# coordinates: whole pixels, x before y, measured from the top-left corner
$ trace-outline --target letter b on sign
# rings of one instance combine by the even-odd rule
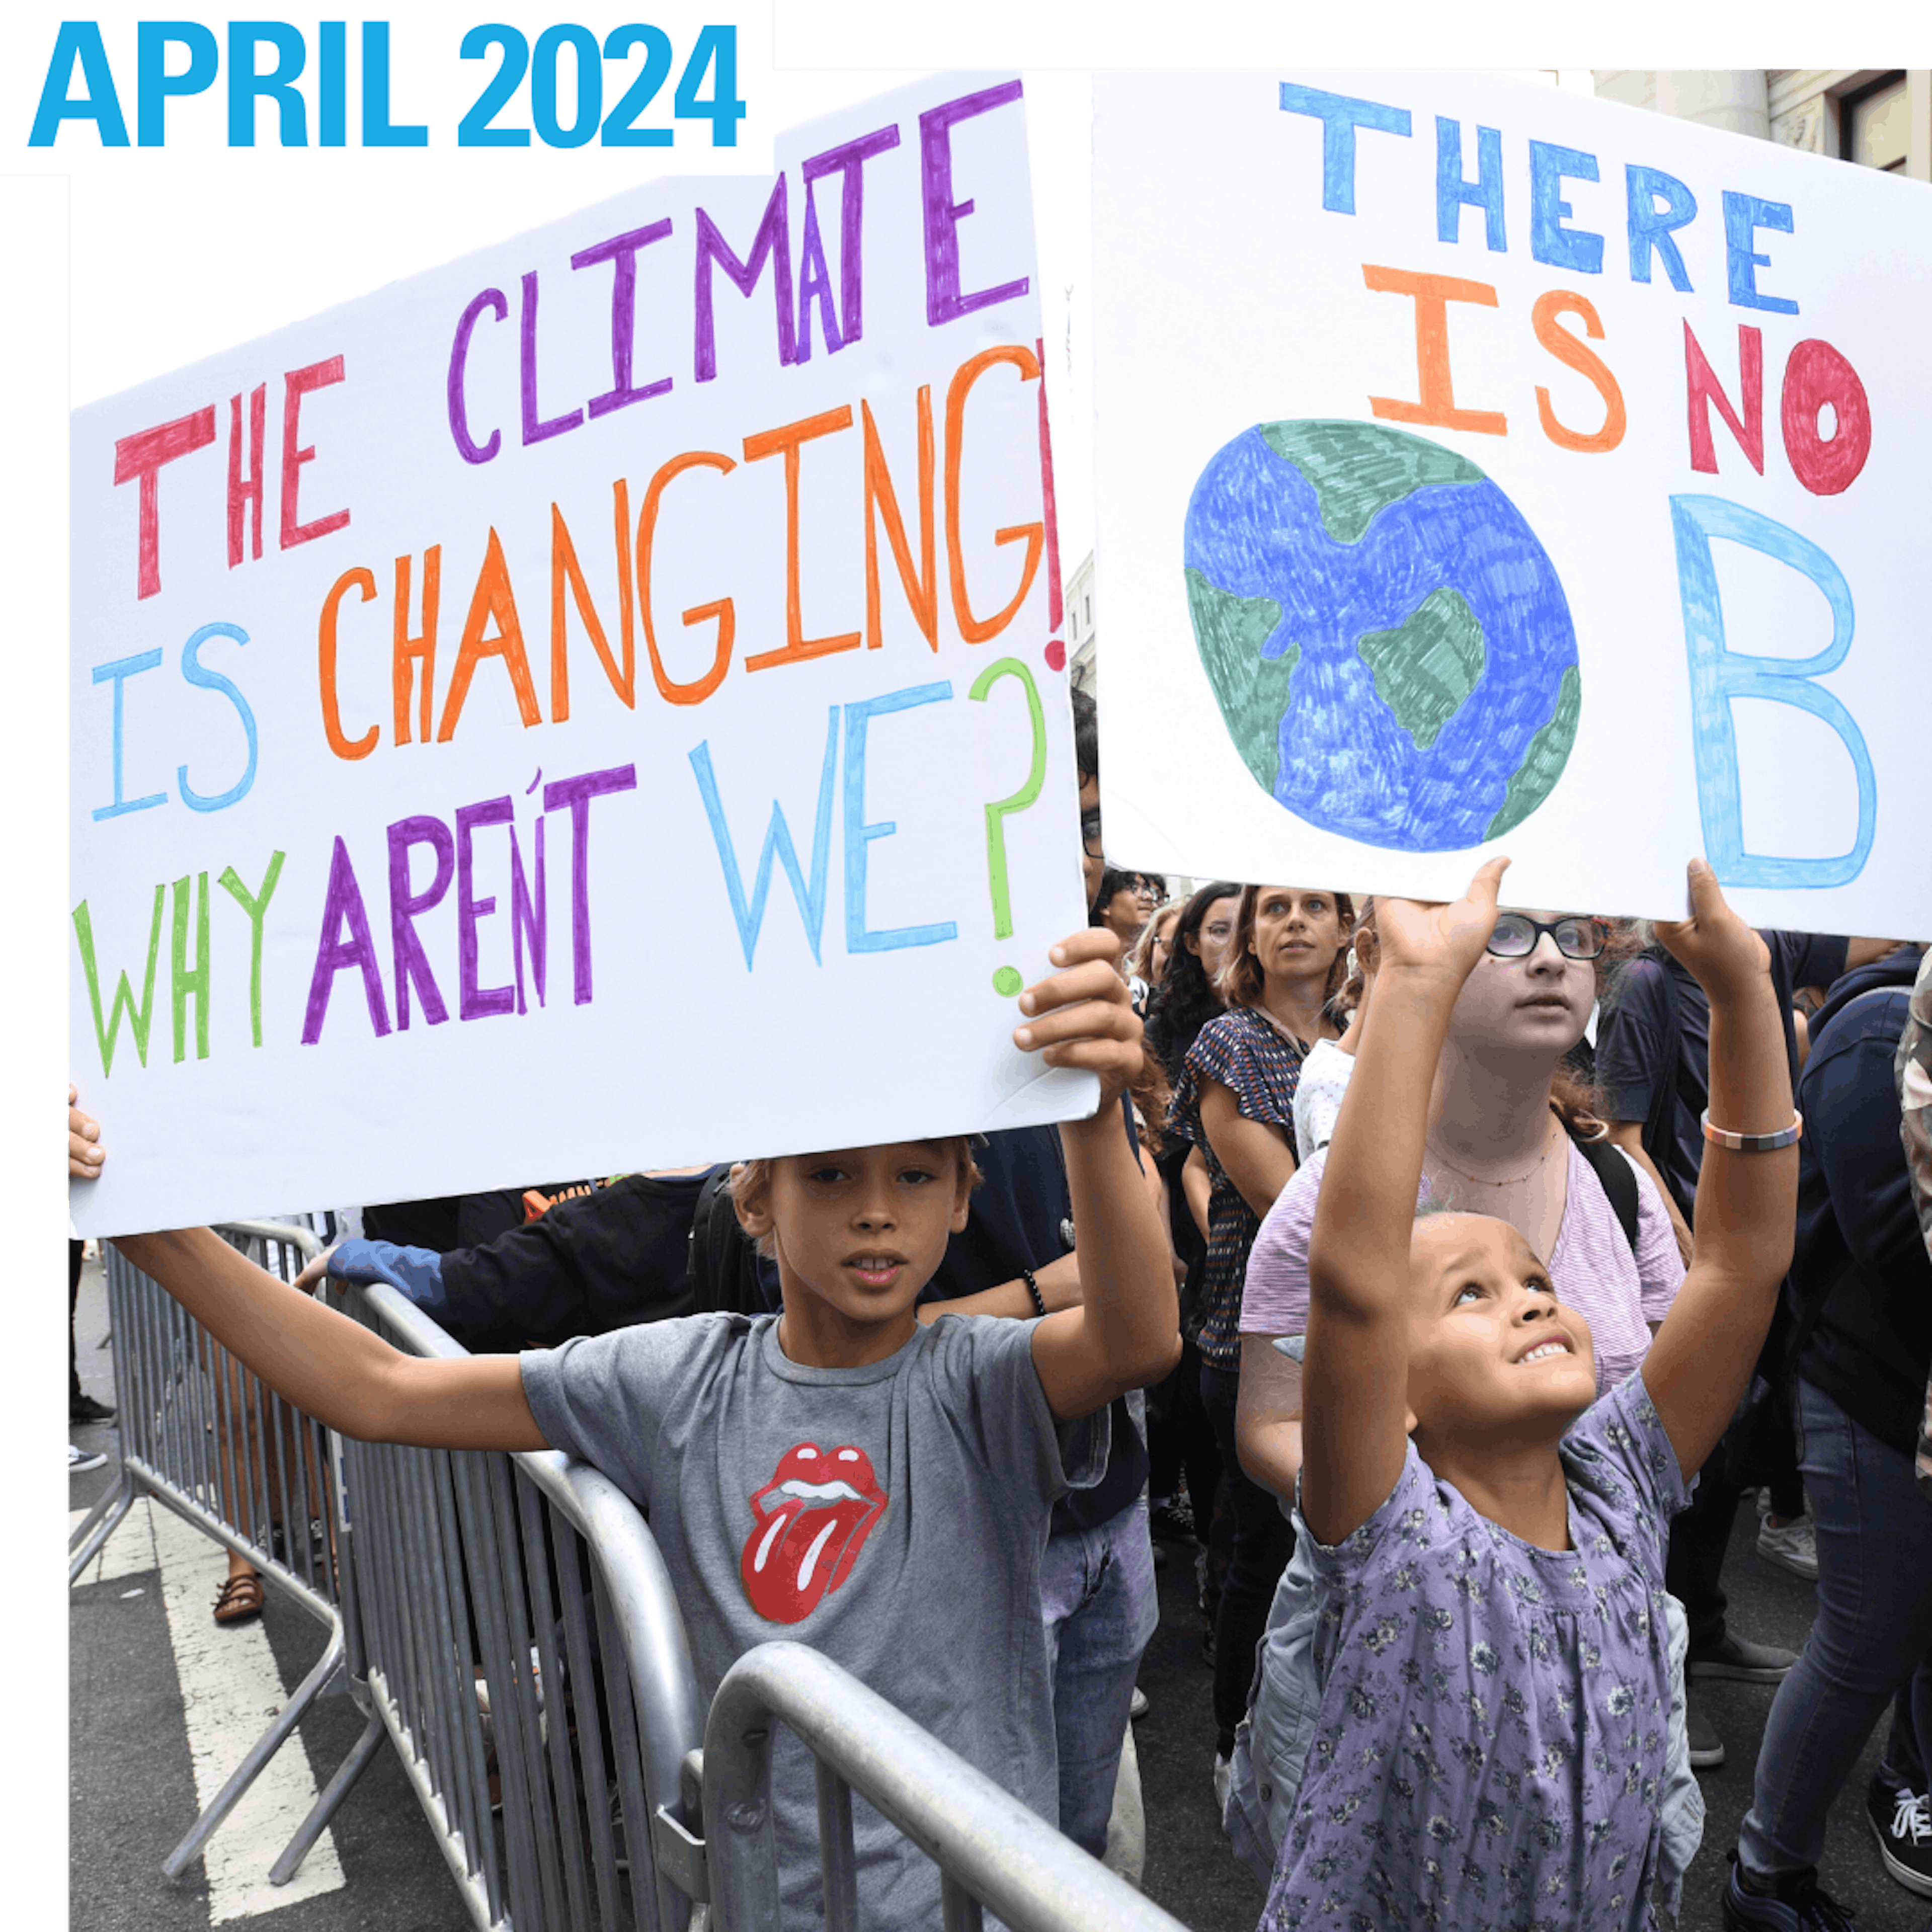
[[[1726,886],[1815,888],[1840,886],[1858,877],[1870,854],[1876,830],[1876,788],[1870,757],[1857,724],[1840,700],[1814,681],[1841,664],[1850,650],[1855,623],[1852,596],[1844,574],[1822,548],[1786,526],[1743,506],[1708,495],[1678,495],[1671,502],[1692,695],[1692,726],[1702,824],[1707,856],[1720,883]],[[1851,760],[1857,784],[1858,823],[1852,847],[1841,855],[1812,858],[1751,854],[1744,850],[1742,804],[1732,703],[1742,697],[1795,706],[1820,719],[1838,736]],[[1711,543],[1716,538],[1739,543],[1798,570],[1817,586],[1832,610],[1832,638],[1825,650],[1804,659],[1747,656],[1728,647]]]

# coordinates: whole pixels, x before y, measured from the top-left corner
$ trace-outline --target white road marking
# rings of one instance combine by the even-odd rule
[[[206,1806],[287,1698],[279,1671],[260,1622],[218,1627],[211,1606],[227,1574],[226,1552],[164,1508],[153,1508],[151,1522],[194,1773],[197,1805]],[[332,1833],[324,1832],[288,1886],[272,1886],[267,1872],[316,1798],[317,1787],[302,1738],[290,1737],[254,1783],[205,1850],[211,1925],[262,1913],[344,1886]],[[107,1548],[132,1534],[132,1526],[124,1524]]]
[[[76,1582],[76,1587],[116,1580],[152,1571],[158,1567],[150,1516],[151,1504],[144,1496],[136,1500],[122,1522],[118,1524],[104,1547]],[[85,1518],[86,1510],[70,1511],[69,1536]]]

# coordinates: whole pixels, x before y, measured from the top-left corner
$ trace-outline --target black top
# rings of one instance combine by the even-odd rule
[[[1702,989],[1688,970],[1658,946],[1627,964],[1598,1028],[1594,1067],[1612,1120],[1645,1122],[1655,1108],[1661,1112],[1660,1131],[1645,1136],[1645,1149],[1664,1175],[1687,1220],[1691,1219],[1703,1146],[1700,1117],[1708,1106],[1708,1004]],[[1794,988],[1830,985],[1844,973],[1849,940],[1843,938],[1766,930],[1760,934],[1767,943],[1794,1087],[1798,1073],[1796,1034],[1790,1008]],[[1674,1100],[1670,1091],[1665,1051],[1674,1030],[1676,1036]]]
[[[556,1202],[540,1219],[508,1230],[484,1244],[444,1253],[441,1261],[443,1305],[431,1310],[445,1328],[473,1353],[556,1346],[572,1336],[600,1334],[631,1324],[691,1314],[706,1305],[689,1271],[690,1236],[694,1205],[707,1176],[700,1173],[687,1176],[629,1175],[590,1194]]]
[[[1856,992],[1824,1016],[1798,1091],[1804,1118],[1794,1258],[1787,1288],[1798,1322],[1797,1371],[1864,1428],[1904,1457],[1913,1454],[1932,1359],[1932,1270],[1915,1208],[1900,1132],[1900,1108],[1893,1066],[1906,1018],[1916,955],[1892,955],[1891,983]]]
[[[945,1300],[971,1295],[1018,1277],[1024,1268],[1037,1270],[1068,1251],[1071,1210],[1063,1150],[1056,1128],[1042,1126],[994,1132],[975,1152],[984,1182],[974,1193],[968,1227],[952,1238],[942,1262],[920,1299]],[[1112,1405],[1110,1459],[1100,1481],[1092,1488],[1074,1491],[1054,1506],[1053,1532],[1096,1528],[1116,1515],[1137,1497],[1150,1472],[1147,1450],[1122,1397]]]

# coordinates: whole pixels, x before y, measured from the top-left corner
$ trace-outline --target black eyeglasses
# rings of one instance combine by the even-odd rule
[[[1102,838],[1102,815],[1100,809],[1096,808],[1082,813],[1080,822],[1084,848],[1090,855],[1097,858],[1104,855]]]
[[[1564,957],[1580,961],[1593,959],[1602,953],[1606,939],[1600,922],[1588,917],[1572,916],[1548,924],[1517,913],[1500,914],[1486,950],[1492,955],[1508,958],[1526,958],[1535,950],[1542,934],[1550,934]]]

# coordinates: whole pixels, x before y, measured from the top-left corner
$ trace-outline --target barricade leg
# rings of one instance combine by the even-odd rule
[[[75,1532],[75,1540],[71,1540],[68,1583],[74,1583],[98,1552],[128,1512],[134,1498],[134,1489],[124,1466],[112,1488],[104,1494]]]
[[[949,1873],[942,1873],[942,1932],[982,1932],[983,1920],[980,1905],[973,1894]]]
[[[374,1758],[386,1735],[380,1715],[370,1716],[364,1730],[270,1871],[270,1882],[278,1886],[289,1882],[364,1769]]]
[[[273,1723],[269,1726],[164,1864],[164,1873],[170,1879],[177,1878],[200,1850],[284,1741],[341,1665],[344,1650],[338,1629],[322,1656]]]

